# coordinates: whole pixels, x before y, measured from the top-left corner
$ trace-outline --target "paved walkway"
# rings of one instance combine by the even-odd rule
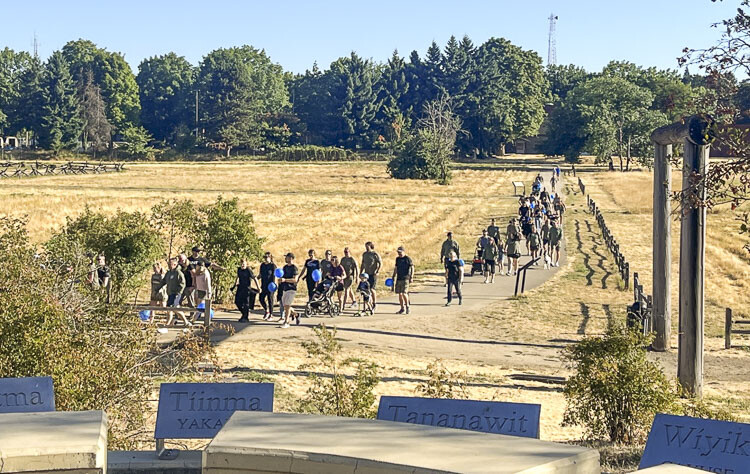
[[[443,357],[447,354],[460,359],[464,353],[476,354],[478,347],[486,356],[481,361],[488,363],[508,363],[508,358],[520,356],[521,352],[536,360],[535,364],[548,368],[559,368],[559,359],[557,354],[562,346],[555,344],[531,344],[509,341],[452,338],[444,335],[436,321],[452,321],[467,311],[480,311],[495,302],[506,299],[514,294],[516,282],[515,276],[496,275],[494,284],[483,284],[483,276],[478,275],[471,277],[467,271],[463,288],[463,304],[459,307],[456,298],[451,306],[445,307],[446,289],[442,284],[442,271],[433,270],[432,279],[441,283],[427,283],[411,292],[411,311],[409,315],[396,314],[399,309],[397,296],[381,284],[393,269],[393,262],[385,262],[379,280],[377,312],[372,316],[354,317],[357,308],[346,309],[338,318],[322,316],[301,319],[301,324],[282,329],[275,319],[271,323],[261,320],[262,310],[258,309],[252,313],[250,323],[238,323],[239,315],[237,311],[216,313],[214,321],[232,325],[236,332],[231,336],[223,331],[217,331],[211,339],[216,343],[275,339],[279,340],[298,339],[320,324],[335,326],[348,343],[381,348],[395,347],[425,357]],[[544,269],[541,261],[539,266],[531,266],[527,272],[525,286],[526,291],[539,286],[558,272],[559,268]],[[162,336],[162,340],[172,339],[179,330],[171,330]],[[530,256],[522,256],[519,262],[519,268],[530,260]],[[560,264],[564,265],[566,258],[563,247]],[[551,173],[545,173],[545,179],[548,184]],[[470,262],[467,258],[466,269],[470,270]],[[492,352],[485,349],[489,346],[493,347]]]

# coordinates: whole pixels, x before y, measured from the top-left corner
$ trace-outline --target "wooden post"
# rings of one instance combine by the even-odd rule
[[[207,331],[208,330],[210,326],[211,314],[211,309],[212,303],[210,298],[205,299],[204,312],[204,327]]]
[[[725,323],[725,349],[731,349],[731,341],[732,319],[732,312],[731,308],[726,308]]]
[[[695,200],[701,201],[705,200],[706,191],[704,183],[694,184],[695,177],[704,178],[708,169],[709,145],[696,145],[690,138],[685,138],[683,166],[683,193],[680,250],[679,312],[680,342],[678,354],[678,379],[685,390],[692,396],[701,397],[703,385],[703,345],[704,323],[704,276],[706,208],[696,204]]]
[[[670,221],[671,169],[669,159],[672,153],[672,145],[664,145],[656,144],[654,158],[653,199],[653,260],[652,264],[653,272],[652,292],[653,296],[653,317],[655,336],[652,346],[655,351],[666,351],[670,350],[671,330],[671,304],[670,293],[671,271],[671,225]]]

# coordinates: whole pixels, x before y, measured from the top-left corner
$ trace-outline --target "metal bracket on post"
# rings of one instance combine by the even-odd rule
[[[156,452],[158,459],[163,460],[173,460],[177,458],[179,454],[179,449],[166,449],[164,439],[155,439],[156,443]]]

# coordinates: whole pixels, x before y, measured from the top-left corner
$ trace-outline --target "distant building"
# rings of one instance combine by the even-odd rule
[[[554,104],[547,104],[543,107],[546,114],[537,134],[533,136],[520,138],[514,141],[510,150],[508,151],[520,154],[541,154],[541,146],[546,140],[549,133],[550,126],[549,121],[550,113],[554,108]]]

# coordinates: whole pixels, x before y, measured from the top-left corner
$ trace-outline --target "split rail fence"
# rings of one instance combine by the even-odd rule
[[[7,178],[19,178],[37,176],[66,175],[97,174],[115,172],[120,172],[124,170],[125,163],[105,163],[75,162],[73,161],[61,164],[46,163],[37,161],[33,163],[6,161],[0,163],[0,179]]]

